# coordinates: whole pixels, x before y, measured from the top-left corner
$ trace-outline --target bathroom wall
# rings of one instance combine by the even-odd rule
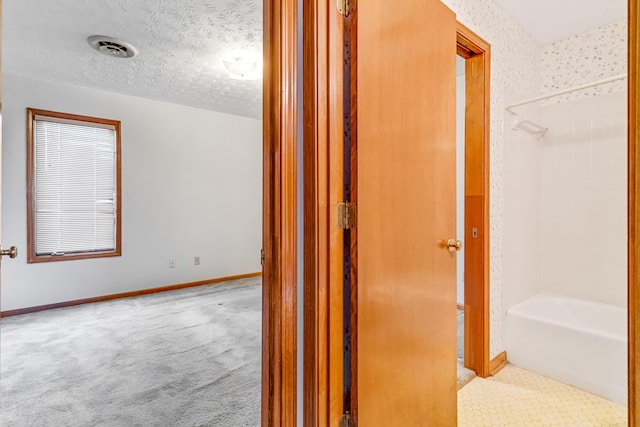
[[[627,189],[626,90],[540,107],[539,120],[551,129],[541,143],[541,187],[542,197],[541,212],[541,291],[576,297],[626,307],[626,283]]]
[[[542,197],[541,189],[542,143],[538,137],[521,130],[516,131],[511,129],[516,119],[506,112],[505,131],[507,138],[507,143],[505,147],[505,162],[504,179],[505,183],[503,280],[505,284],[503,291],[505,312],[514,305],[540,292],[541,270],[541,243],[542,221],[541,217]],[[539,108],[535,106],[519,107],[520,118],[527,118],[531,120],[540,120],[532,114]]]
[[[502,338],[503,322],[503,281],[504,190],[504,153],[506,141],[504,131],[504,119],[505,93],[513,93],[517,98],[532,96],[539,93],[540,85],[540,61],[541,49],[531,37],[491,0],[442,0],[445,4],[455,12],[459,21],[491,44],[491,70],[490,107],[491,111],[490,140],[491,159],[490,164],[490,310],[491,337],[490,352],[492,359],[504,350]]]
[[[622,306],[626,303],[626,80],[620,80],[517,109],[520,119],[530,119],[550,129],[542,139],[520,130],[511,130],[514,117],[505,112],[505,131],[510,141],[505,148],[505,164],[504,279],[509,285],[504,287],[505,309],[539,292],[549,292]],[[541,54],[541,93],[550,93],[626,73],[626,23],[622,20],[544,47]]]
[[[549,93],[627,73],[627,22],[623,20],[565,39],[544,47],[542,51],[541,61],[542,67],[542,93]],[[625,90],[627,85],[626,80],[620,80],[615,82],[572,93],[555,98],[547,103],[555,103]]]
[[[542,195],[541,218],[541,275],[540,290],[626,307],[626,228],[627,224],[626,181],[627,164],[626,125],[626,80],[619,80],[552,99],[538,107],[540,119],[550,130],[541,146],[542,154],[541,187]],[[542,54],[542,92],[547,93],[620,75],[627,74],[627,23],[624,19],[544,47]]]

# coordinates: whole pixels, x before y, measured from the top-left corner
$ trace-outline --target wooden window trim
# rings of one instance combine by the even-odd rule
[[[122,229],[121,152],[121,121],[37,109],[27,108],[27,263],[53,262],[86,259],[121,256],[122,252]],[[77,122],[83,122],[114,127],[116,135],[116,226],[115,246],[114,250],[57,255],[36,255],[34,203],[34,172],[34,158],[35,154],[34,125],[37,116],[42,116],[61,121],[67,120]]]

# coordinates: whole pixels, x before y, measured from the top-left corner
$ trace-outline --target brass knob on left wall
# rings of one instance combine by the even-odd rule
[[[448,239],[447,242],[447,249],[452,253],[461,250],[463,245],[461,241],[460,240],[452,239]]]
[[[12,246],[8,249],[2,249],[0,246],[0,258],[3,256],[8,256],[12,259],[17,257],[18,255],[18,250],[16,246]]]

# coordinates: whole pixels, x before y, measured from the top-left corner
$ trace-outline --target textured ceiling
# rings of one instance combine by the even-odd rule
[[[542,46],[588,31],[619,20],[625,19],[627,15],[627,0],[494,0],[527,32]]]
[[[235,80],[229,77],[222,64],[222,58],[236,57],[240,52],[262,58],[262,0],[3,0],[3,72],[122,93],[255,118],[261,118],[262,80]],[[101,54],[91,48],[86,41],[87,37],[95,34],[114,37],[130,43],[138,49],[138,55],[131,59],[112,58]]]
[[[3,0],[3,72],[117,92],[255,118],[261,118],[262,81],[232,80],[223,67],[222,60],[242,53],[262,57],[262,0]],[[626,17],[626,0],[496,0],[521,26],[543,45],[583,32]],[[110,58],[91,49],[86,42],[87,37],[95,34],[109,36],[127,41],[138,48],[139,54],[131,59]]]

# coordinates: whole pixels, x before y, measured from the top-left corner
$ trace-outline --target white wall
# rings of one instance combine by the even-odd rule
[[[1,310],[8,310],[226,276],[260,271],[259,252],[261,245],[262,180],[261,169],[261,121],[101,91],[29,79],[12,75],[3,75],[2,218],[3,244],[18,246],[23,253],[16,259],[4,262],[2,268]],[[122,257],[32,264],[26,264],[26,111],[29,107],[122,120]],[[168,269],[169,258],[176,258],[177,268]],[[201,265],[193,266],[193,256],[201,256]]]

